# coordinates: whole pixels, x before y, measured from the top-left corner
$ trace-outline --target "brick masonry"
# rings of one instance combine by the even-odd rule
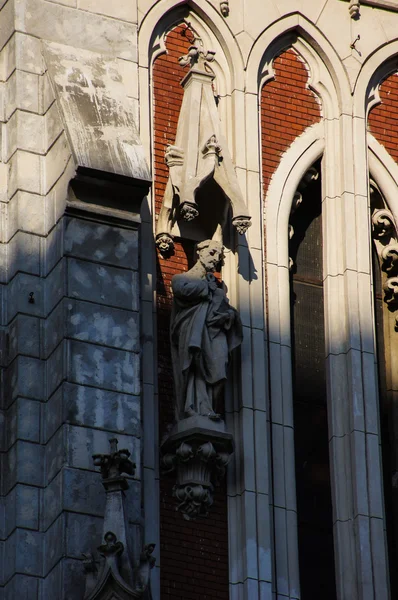
[[[320,121],[321,117],[321,109],[319,100],[308,87],[308,70],[300,56],[292,49],[288,49],[280,54],[274,61],[273,66],[275,74],[275,78],[263,86],[261,94],[261,133],[262,155],[263,189],[265,199],[271,179],[279,164],[282,156],[297,137],[303,133],[308,127]]]
[[[368,125],[371,132],[380,144],[382,144],[395,161],[398,162],[398,121],[397,117],[398,105],[398,73],[396,72],[387,77],[380,86],[379,92],[381,101],[382,102],[372,109],[369,115],[368,121]]]
[[[173,477],[162,477],[160,484],[161,588],[161,600],[202,600],[209,599],[228,600],[228,534],[226,489],[218,487],[210,515],[205,519],[191,523],[184,521],[180,513],[175,512],[176,500],[172,497]],[[164,161],[164,153],[167,145],[174,142],[183,92],[180,83],[184,73],[176,59],[187,52],[192,38],[190,30],[183,24],[176,27],[168,34],[166,42],[167,53],[159,56],[155,62],[153,72],[154,114],[154,141],[155,203],[157,215],[160,209],[169,171]],[[166,260],[158,255],[157,274],[157,321],[160,421],[160,439],[164,435],[173,418],[173,385],[169,338],[169,323],[172,298],[170,288],[172,275],[188,270],[193,256],[193,245],[191,241],[177,240],[174,255]]]

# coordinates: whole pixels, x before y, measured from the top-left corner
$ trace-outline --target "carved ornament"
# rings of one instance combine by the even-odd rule
[[[152,544],[145,546],[139,558],[134,565],[132,550],[134,544],[130,542],[125,509],[125,497],[124,492],[128,487],[128,483],[123,474],[134,475],[135,465],[130,459],[130,453],[127,449],[117,450],[118,440],[114,437],[110,442],[110,453],[93,455],[94,465],[100,467],[103,485],[106,491],[106,504],[103,531],[103,537],[104,543],[98,546],[98,553],[94,555],[90,553],[83,554],[83,566],[86,576],[86,586],[84,600],[123,600],[142,599],[148,592],[150,570],[154,566],[155,560],[152,553],[156,545]]]
[[[230,11],[229,2],[228,0],[225,0],[220,2],[220,11],[223,16],[226,17],[228,16]]]
[[[217,216],[217,227],[209,234],[222,243],[222,230],[226,224],[228,203],[231,208],[231,223],[239,234],[243,235],[251,224],[251,219],[243,198],[226,141],[222,134],[213,88],[214,74],[211,65],[215,58],[214,51],[205,51],[199,44],[190,46],[187,55],[179,58],[179,65],[191,67],[181,83],[185,91],[179,117],[175,143],[166,147],[165,160],[169,170],[169,176],[156,229],[156,244],[160,252],[166,256],[173,250],[173,227],[195,221],[204,211],[203,222],[208,223],[207,215],[215,216],[211,194],[207,197],[203,192],[200,208],[198,202],[198,194],[212,180],[221,189],[226,207]]]

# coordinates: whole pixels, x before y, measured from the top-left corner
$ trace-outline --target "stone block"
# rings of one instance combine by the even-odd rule
[[[39,442],[40,432],[40,420],[41,408],[40,403],[35,400],[30,400],[23,398],[17,398],[8,410],[7,419],[7,447],[12,446],[18,440],[22,440],[35,442]]]
[[[80,425],[109,431],[125,433],[130,435],[139,436],[141,432],[140,405],[140,398],[125,394],[68,383],[63,384],[63,395],[62,420],[71,424]]]
[[[16,574],[5,588],[4,590],[5,594],[5,600],[38,600],[39,596],[39,579],[35,577],[31,576]]]
[[[46,391],[46,397],[50,397],[55,391],[66,377],[66,342],[61,342],[51,355],[46,362],[46,368],[45,366],[47,388]]]
[[[36,530],[39,528],[39,489],[32,486],[22,485],[18,484],[13,488],[5,498],[5,512],[7,516],[5,524],[5,533],[8,537],[14,529],[20,527],[20,528]]]
[[[81,595],[81,590],[84,589],[85,583],[85,575],[82,566],[81,560],[71,559],[63,559],[62,566],[62,591],[64,595],[64,600],[74,600]]]
[[[48,208],[46,198],[42,196],[22,191],[17,191],[17,205],[18,225],[21,230],[39,235],[45,235],[47,232],[47,212]]]
[[[32,35],[28,35],[20,30],[15,33],[15,52],[16,68],[24,71],[37,74],[43,74],[45,71],[45,67],[42,55],[41,40]]]
[[[30,355],[28,356],[39,357],[40,353],[39,339],[40,320],[36,317],[20,314],[19,313],[11,323],[9,329],[9,341],[8,358],[11,362],[18,354]]]
[[[52,146],[45,157],[43,157],[40,163],[41,171],[41,190],[43,194],[47,194],[52,187],[60,177],[65,170],[71,156],[71,151],[68,142],[64,133],[63,133]],[[31,192],[35,190],[27,190]]]
[[[22,70],[16,70],[16,78],[17,96],[16,105],[18,109],[32,113],[39,113],[39,76],[33,73],[29,73]]]
[[[66,513],[67,522],[66,529],[66,553],[69,558],[81,558],[82,552],[89,552],[94,550],[100,545],[102,538],[103,518],[86,515],[82,515],[74,513]]]
[[[0,52],[0,81],[6,81],[12,74],[16,67],[15,37],[15,33],[5,45]]]
[[[47,358],[55,349],[60,343],[64,337],[65,333],[64,322],[64,301],[61,301],[54,309],[47,318],[40,321],[40,337],[42,345],[41,352],[43,358]]]
[[[64,477],[63,474],[63,468],[58,473],[48,484],[43,490],[41,495],[40,528],[46,532],[49,528],[60,515],[62,511],[62,504],[63,482]]]
[[[43,574],[45,577],[65,553],[65,514],[61,514],[43,535],[44,539],[44,551]]]
[[[140,347],[139,332],[139,317],[138,313],[133,313],[122,310],[109,307],[99,306],[95,306],[91,303],[73,300],[66,301],[66,310],[65,319],[67,332],[67,336],[77,340],[100,344],[134,352],[139,352]]]
[[[52,438],[48,442],[45,449],[46,463],[46,475],[45,479],[46,483],[50,482],[61,469],[66,462],[67,452],[66,444],[67,442],[67,431],[66,426],[61,426],[54,434]]]
[[[6,542],[5,547],[7,571],[7,575],[12,575],[16,572],[24,575],[41,576],[42,572],[43,548],[43,539],[41,533],[17,528]]]
[[[3,489],[4,493],[8,493],[17,483],[41,487],[43,485],[44,457],[44,449],[41,445],[23,441],[17,441],[9,450],[6,455],[4,461],[5,464]]]
[[[50,573],[41,580],[40,585],[40,600],[46,600],[50,598],[61,598],[63,593],[62,580],[62,569],[64,561],[60,561],[50,572]]]
[[[135,270],[138,270],[138,231],[120,228],[91,222],[75,218],[68,218],[65,222],[65,252],[77,258],[81,258],[94,261]]]
[[[50,79],[47,72],[40,76],[39,77],[39,107],[37,112],[41,114],[46,113],[48,109],[55,99],[53,90],[51,84]]]
[[[85,427],[80,427],[69,425],[65,425],[67,438],[67,465],[74,468],[85,469],[97,472],[92,459],[92,454],[104,454],[109,452],[109,444],[110,434],[106,431],[90,429]],[[131,459],[136,465],[136,469],[134,479],[139,480],[141,476],[140,459],[140,441],[135,437],[118,434],[119,448],[127,448],[131,453]]]
[[[9,198],[19,189],[22,189],[28,192],[39,194],[41,193],[41,158],[39,155],[29,152],[18,149],[9,161],[10,167],[8,190]]]
[[[136,26],[129,23],[83,11],[79,11],[59,4],[40,0],[21,0],[17,5],[16,30],[30,33],[30,34],[39,38],[69,45],[73,48],[84,48],[103,54],[114,55],[137,62]],[[54,27],[54,23],[62,23],[62,27]]]
[[[2,7],[0,10],[0,49],[4,46],[14,32],[15,28],[14,0],[8,0]]]
[[[19,273],[11,280],[6,289],[7,295],[7,323],[13,319],[18,312],[23,313],[27,313],[33,315],[43,316],[44,312],[43,297],[44,299],[43,289],[45,281],[38,277],[22,273]],[[33,293],[34,303],[29,302],[31,293]]]
[[[8,244],[7,269],[7,274],[9,280],[18,272],[23,272],[38,276],[40,272],[40,238],[36,235],[18,231]]]
[[[9,403],[18,396],[22,396],[38,400],[44,399],[44,366],[43,362],[35,358],[18,355],[6,371],[5,378],[6,378],[5,385],[6,402]]]
[[[64,384],[58,388],[45,404],[43,408],[44,415],[43,422],[43,442],[46,443],[51,438],[61,425],[63,421],[62,417],[63,393],[63,388]]]
[[[42,310],[44,315],[48,315],[66,294],[66,265],[65,260],[61,260],[55,267],[47,277],[45,281],[44,298],[43,306]]]
[[[133,1],[126,3],[125,0],[114,0],[111,4],[106,0],[101,0],[97,1],[93,0],[78,0],[78,8],[84,10],[95,13],[135,23],[137,22],[137,2]]]
[[[73,341],[69,341],[69,361],[68,371],[70,381],[80,384],[92,386],[114,391],[137,395],[140,393],[140,363],[139,356],[132,353],[87,343]]]
[[[127,270],[103,265],[95,264],[70,258],[68,261],[68,295],[74,298],[131,310],[138,310],[138,285],[137,274]]]

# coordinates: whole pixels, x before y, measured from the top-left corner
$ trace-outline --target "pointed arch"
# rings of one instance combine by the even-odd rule
[[[308,63],[311,71],[310,85],[321,97],[324,103],[328,106],[327,95],[331,96],[332,105],[329,110],[342,112],[351,110],[351,95],[348,77],[340,58],[331,44],[315,26],[299,12],[294,12],[273,23],[263,31],[254,43],[247,61],[247,92],[252,93],[258,93],[259,86],[268,72],[272,77],[272,62],[279,45],[285,43],[298,44],[298,51]],[[329,114],[325,115],[329,118]]]

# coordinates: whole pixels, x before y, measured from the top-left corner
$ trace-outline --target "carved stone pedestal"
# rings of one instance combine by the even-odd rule
[[[209,418],[197,415],[179,422],[173,429],[168,437],[161,446],[162,466],[166,472],[176,471],[176,482],[173,493],[178,502],[177,510],[181,511],[185,519],[192,520],[198,517],[207,515],[208,509],[213,503],[214,488],[224,476],[226,467],[234,450],[233,436],[225,431],[225,423],[221,420],[213,421]]]

